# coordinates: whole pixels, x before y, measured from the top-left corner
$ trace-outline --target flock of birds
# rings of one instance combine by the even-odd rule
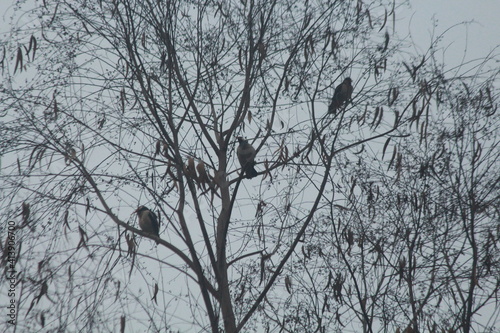
[[[254,147],[245,139],[238,137],[239,145],[236,152],[242,171],[246,178],[251,179],[258,175],[258,173],[255,168],[255,159],[256,151]],[[336,87],[333,97],[328,109],[328,114],[335,114],[345,103],[350,101],[353,90],[351,78],[347,77],[341,84]],[[139,226],[143,231],[159,237],[159,225],[157,215],[145,206],[140,206],[133,212],[137,214],[139,222]]]

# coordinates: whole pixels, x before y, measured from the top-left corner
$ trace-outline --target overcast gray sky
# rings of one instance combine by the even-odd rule
[[[413,39],[417,47],[422,51],[427,49],[431,40],[451,28],[446,34],[441,46],[448,46],[443,55],[448,66],[454,66],[464,61],[483,57],[500,45],[500,21],[498,17],[500,10],[500,0],[412,0],[411,8],[397,13],[397,33],[401,36],[407,35]],[[13,13],[15,0],[0,0],[0,29],[3,41],[9,29],[10,17]],[[471,22],[465,26],[450,27],[463,22]],[[17,22],[24,22],[22,18]],[[436,21],[437,27],[432,23]],[[498,48],[495,53],[500,53]],[[365,0],[368,4],[369,0]]]
[[[419,48],[423,50],[427,48],[432,36],[437,36],[449,28],[461,22],[472,22],[466,26],[456,27],[447,32],[443,45],[448,45],[445,55],[447,61],[458,62],[462,59],[466,48],[466,59],[470,60],[475,58],[484,57],[487,53],[500,45],[500,21],[498,17],[500,10],[500,0],[410,0],[411,8],[402,12],[398,12],[397,33],[403,36],[409,32]],[[8,31],[10,21],[9,17],[13,12],[13,5],[17,0],[0,0],[0,31],[2,35]],[[437,20],[437,28],[434,30],[433,20]]]
[[[482,57],[500,45],[500,21],[497,17],[500,13],[500,0],[413,0],[409,11],[401,14],[399,24],[402,29],[404,21],[408,22],[408,28],[417,45],[425,49],[429,44],[432,35],[439,35],[449,28],[461,22],[472,22],[464,26],[458,26],[451,29],[446,34],[443,45],[450,46],[446,51],[446,61],[460,61],[466,49],[466,60]],[[434,31],[433,20],[437,20],[437,27]]]
[[[456,65],[461,62],[466,50],[465,59],[469,60],[482,57],[500,45],[500,21],[498,17],[500,10],[500,0],[410,0],[411,8],[397,13],[397,23],[396,28],[399,35],[403,36],[410,33],[418,48],[422,51],[428,47],[432,37],[438,35],[451,28],[446,34],[443,44],[448,46],[444,55],[447,63],[451,66]],[[1,39],[5,38],[5,34],[9,29],[10,17],[13,12],[15,0],[0,0],[0,27]],[[471,22],[465,26],[450,27],[463,22]],[[436,29],[433,23],[435,19],[437,24]]]

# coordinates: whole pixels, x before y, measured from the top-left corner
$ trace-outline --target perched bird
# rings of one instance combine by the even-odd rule
[[[184,170],[185,174],[191,178],[195,181],[198,181],[196,171],[194,159],[193,157],[189,157],[187,162],[188,163],[184,165]]]
[[[252,178],[257,176],[257,172],[254,167],[255,163],[254,159],[255,159],[256,152],[252,145],[248,143],[249,142],[241,137],[238,137],[239,145],[237,149],[237,156],[243,170],[246,175],[246,178]]]
[[[351,78],[347,77],[341,84],[336,87],[332,100],[329,106],[328,113],[335,114],[337,109],[341,107],[342,105],[350,100],[353,91],[352,82]]]
[[[210,184],[211,180],[210,181],[210,176],[205,167],[205,165],[203,161],[200,161],[196,167],[196,169],[198,172],[198,176],[197,180],[199,189],[202,186],[205,191],[205,184]]]
[[[159,237],[159,227],[158,220],[156,214],[144,206],[140,206],[133,212],[137,213],[140,228],[144,231],[152,234]]]

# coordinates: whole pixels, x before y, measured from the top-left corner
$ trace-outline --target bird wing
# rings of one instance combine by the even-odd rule
[[[350,84],[346,84],[346,100],[352,99],[351,98],[351,96],[353,92],[353,86]]]
[[[340,107],[342,105],[343,101],[342,95],[344,94],[342,92],[344,84],[342,83],[336,87],[332,100],[329,106],[329,113],[334,113],[336,109]]]
[[[156,214],[149,210],[149,209],[140,213],[139,220],[139,224],[142,230],[146,231],[147,232],[152,233],[158,236],[159,234],[159,227],[158,220]]]
[[[255,150],[250,144],[246,143],[247,144],[242,144],[238,147],[237,152],[238,159],[241,165],[242,166],[247,165],[245,164],[249,163],[253,162],[255,155],[256,151]]]
[[[155,213],[151,211],[148,211],[148,218],[149,218],[151,222],[151,226],[153,230],[154,234],[159,235],[159,226],[158,219]]]
[[[342,83],[336,87],[334,94],[334,98],[339,98],[342,94],[344,89],[345,89],[344,85],[346,84]]]

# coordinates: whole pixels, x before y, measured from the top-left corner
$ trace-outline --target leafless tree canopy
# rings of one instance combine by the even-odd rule
[[[0,328],[20,332],[173,332],[493,332],[500,329],[500,273],[498,53],[450,69],[438,61],[439,39],[422,54],[415,54],[409,40],[395,33],[400,1],[305,1],[60,0],[17,4],[10,34],[2,37],[2,80],[0,96],[1,215],[2,275],[0,286],[2,298],[16,300],[17,324],[2,321]],[[254,146],[256,176],[248,180],[236,156],[239,136]],[[335,89],[347,77],[352,78],[353,94],[332,115],[327,112]],[[160,235],[140,229],[135,211],[143,205],[158,217]],[[13,269],[16,282],[14,296],[8,295]]]

